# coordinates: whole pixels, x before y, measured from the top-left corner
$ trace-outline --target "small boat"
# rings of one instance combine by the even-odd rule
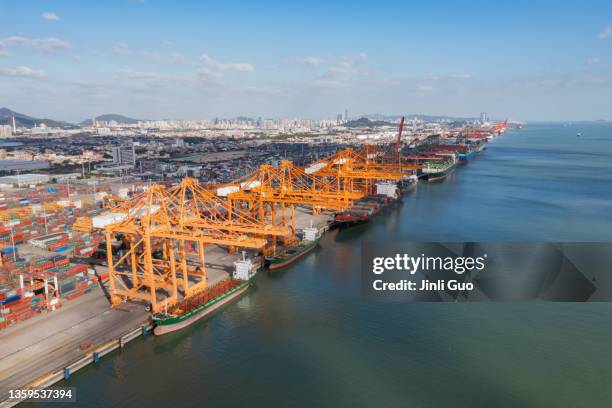
[[[577,137],[581,137],[582,136],[580,132],[579,131],[576,135]]]

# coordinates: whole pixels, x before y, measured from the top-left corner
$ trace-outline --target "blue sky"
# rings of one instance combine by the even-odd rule
[[[473,116],[484,110],[494,117],[522,120],[575,120],[612,119],[612,1],[557,2],[517,1],[345,2],[218,2],[151,0],[60,1],[0,0],[0,105],[34,116],[76,121],[104,113],[119,113],[138,118],[178,118],[191,119],[240,116],[331,118],[348,108],[350,116],[368,113],[416,113]]]

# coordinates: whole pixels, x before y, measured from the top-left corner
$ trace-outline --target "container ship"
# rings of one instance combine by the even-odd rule
[[[316,248],[321,238],[321,237],[317,229],[312,226],[303,230],[303,239],[297,244],[289,246],[283,250],[280,254],[270,257],[266,257],[265,259],[269,269],[274,270],[280,269],[290,265],[309,253]]]
[[[195,294],[184,299],[180,302],[173,306],[167,311],[160,313],[156,313],[152,315],[152,320],[155,326],[153,331],[155,335],[161,335],[173,332],[184,328],[194,323],[200,319],[229,303],[243,294],[248,290],[257,271],[253,272],[253,266],[251,260],[243,259],[235,262],[236,270],[233,277],[226,279]]]
[[[464,164],[475,157],[478,153],[482,152],[485,148],[485,142],[482,140],[474,140],[476,141],[471,141],[465,144],[463,149],[458,151],[458,159],[460,164]]]
[[[457,161],[456,156],[453,152],[449,154],[439,154],[446,157],[446,159],[442,161],[436,161],[428,162],[422,169],[422,178],[430,182],[441,180],[445,178],[455,170],[457,165]]]
[[[411,175],[403,178],[398,184],[400,191],[401,194],[404,194],[408,192],[413,191],[416,187],[418,183],[418,176],[416,175]]]
[[[350,208],[335,215],[333,225],[336,227],[349,227],[367,222],[378,214],[382,210],[398,200],[400,196],[400,189],[396,183],[386,182],[382,182],[376,184],[377,194],[369,196],[356,200]]]
[[[485,143],[483,139],[448,139],[447,143],[436,146],[432,149],[436,152],[452,152],[456,153],[459,164],[465,164],[476,156],[480,152],[484,149]]]

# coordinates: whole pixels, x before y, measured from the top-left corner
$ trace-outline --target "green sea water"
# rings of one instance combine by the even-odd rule
[[[160,337],[149,336],[129,343],[125,349],[104,357],[98,365],[86,367],[58,386],[76,387],[79,405],[91,407],[246,407],[593,407],[612,407],[612,303],[384,303],[364,301],[360,291],[360,244],[362,240],[475,241],[612,241],[612,124],[529,124],[522,130],[511,131],[490,143],[488,149],[441,183],[419,185],[417,190],[404,197],[403,203],[366,225],[328,234],[314,252],[281,273],[259,275],[255,287],[241,299],[195,325],[179,332]]]

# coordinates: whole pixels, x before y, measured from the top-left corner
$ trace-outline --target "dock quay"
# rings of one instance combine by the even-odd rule
[[[7,400],[9,389],[32,388],[45,388],[65,378],[91,362],[126,343],[150,327],[149,317],[142,306],[137,304],[126,304],[125,307],[111,309],[102,289],[98,288],[53,313],[34,317],[18,325],[12,326],[0,332],[0,341],[3,346],[0,351],[0,401],[0,407],[11,406],[17,402]]]

